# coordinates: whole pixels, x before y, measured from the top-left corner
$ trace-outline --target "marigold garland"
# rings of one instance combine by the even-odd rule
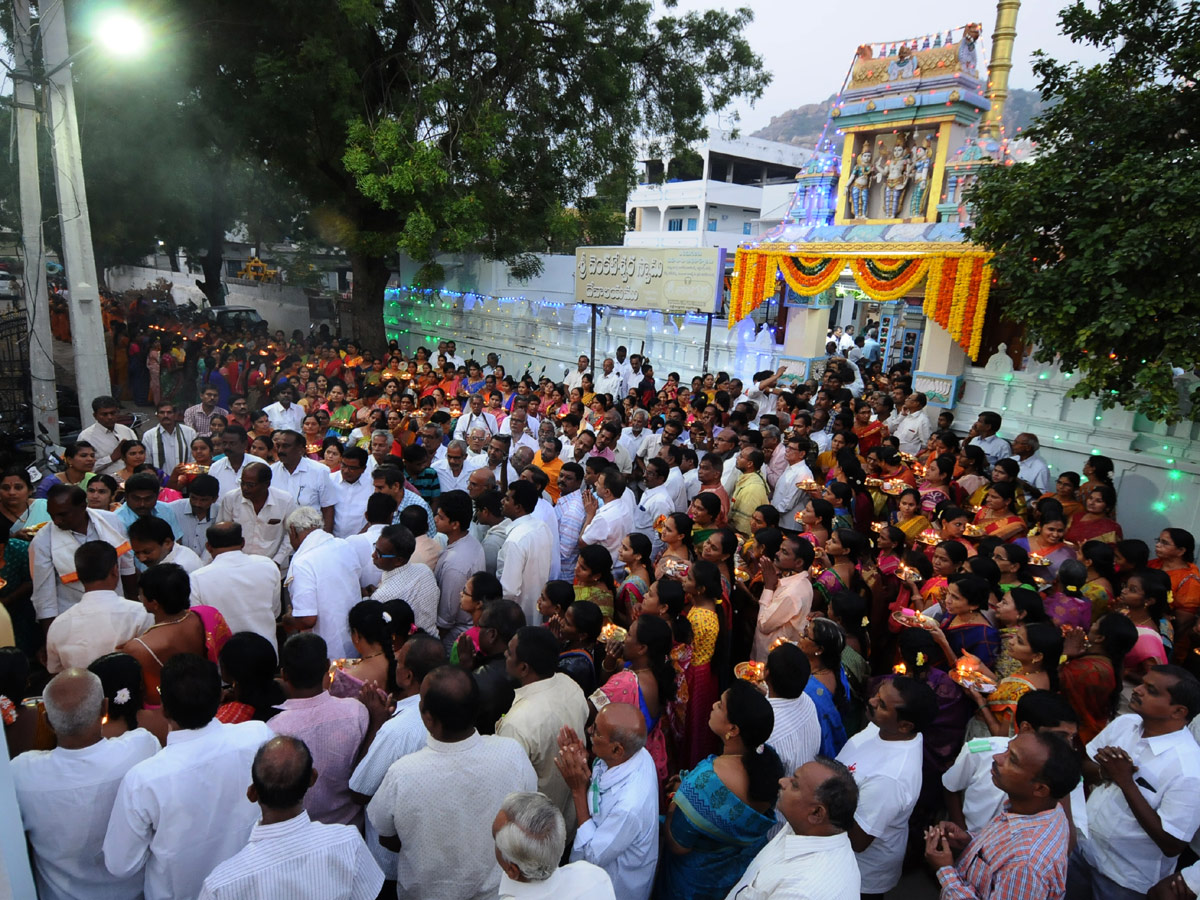
[[[852,259],[850,265],[851,271],[857,283],[872,299],[879,301],[889,301],[898,299],[910,292],[925,277],[930,265],[931,259],[907,259],[888,276],[878,269],[873,273],[870,259],[864,258]]]
[[[802,296],[812,296],[827,290],[837,280],[845,266],[845,259],[811,259],[781,256],[778,260],[778,266],[785,280],[791,289]]]

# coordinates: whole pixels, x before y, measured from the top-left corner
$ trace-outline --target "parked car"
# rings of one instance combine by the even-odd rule
[[[210,307],[205,310],[206,318],[215,325],[226,329],[239,330],[243,328],[253,328],[265,321],[257,310],[249,306],[223,306],[219,307]]]

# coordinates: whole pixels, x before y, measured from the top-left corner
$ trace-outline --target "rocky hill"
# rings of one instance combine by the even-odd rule
[[[819,138],[825,125],[834,96],[821,102],[801,106],[773,117],[767,126],[754,133],[754,137],[812,148]],[[1018,128],[1028,128],[1034,118],[1043,107],[1042,99],[1036,91],[1015,89],[1010,92],[1009,100],[1005,111],[1004,122],[1008,136],[1016,136]],[[825,135],[832,138],[832,132]]]

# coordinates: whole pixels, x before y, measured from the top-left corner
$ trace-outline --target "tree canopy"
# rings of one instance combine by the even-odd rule
[[[1089,66],[1061,63],[1039,53],[1035,66],[1045,99],[1051,103],[1026,134],[1038,144],[1033,162],[985,171],[970,196],[975,221],[969,238],[995,252],[994,268],[1004,297],[1003,316],[1024,327],[1040,361],[1057,359],[1063,370],[1081,375],[1071,394],[1099,397],[1105,406],[1121,404],[1154,420],[1200,419],[1200,389],[1181,396],[1173,368],[1193,372],[1200,364],[1200,256],[1194,253],[1200,224],[1200,144],[1200,2],[1196,0],[1075,0],[1060,13],[1061,28],[1073,41],[1111,51],[1106,63]]]
[[[424,266],[417,278],[431,284],[442,276],[435,260],[440,253],[476,252],[512,263],[519,275],[537,271],[535,252],[618,238],[638,141],[649,138],[675,150],[705,135],[705,123],[741,97],[758,98],[769,79],[741,32],[752,16],[748,10],[675,13],[671,0],[659,16],[649,0],[257,0],[132,0],[131,11],[156,24],[157,38],[141,77],[122,85],[116,73],[88,88],[79,65],[80,103],[88,105],[83,146],[98,238],[110,260],[151,250],[150,238],[170,233],[177,244],[214,255],[220,235],[239,221],[320,240],[349,254],[354,278],[355,332],[365,339],[379,334],[389,261],[401,249]]]

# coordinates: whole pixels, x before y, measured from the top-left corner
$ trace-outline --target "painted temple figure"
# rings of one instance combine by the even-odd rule
[[[912,182],[912,192],[909,205],[909,217],[915,218],[923,215],[925,203],[933,168],[932,162],[930,140],[919,143],[915,141],[911,166]]]
[[[958,55],[960,66],[963,71],[974,73],[977,69],[978,61],[976,44],[981,35],[982,29],[978,23],[973,23],[965,26],[963,37],[959,47]]]
[[[895,218],[899,216],[902,196],[908,184],[912,174],[911,166],[912,162],[902,135],[897,137],[896,141],[892,148],[890,156],[881,158],[876,173],[876,182],[885,182],[884,205],[884,218]]]
[[[850,172],[849,189],[852,217],[857,218],[866,218],[873,172],[872,161],[873,157],[869,140],[863,143],[862,149],[855,163]]]
[[[891,81],[913,78],[917,71],[917,60],[914,50],[906,44],[901,46],[896,57],[888,66],[888,76]]]

